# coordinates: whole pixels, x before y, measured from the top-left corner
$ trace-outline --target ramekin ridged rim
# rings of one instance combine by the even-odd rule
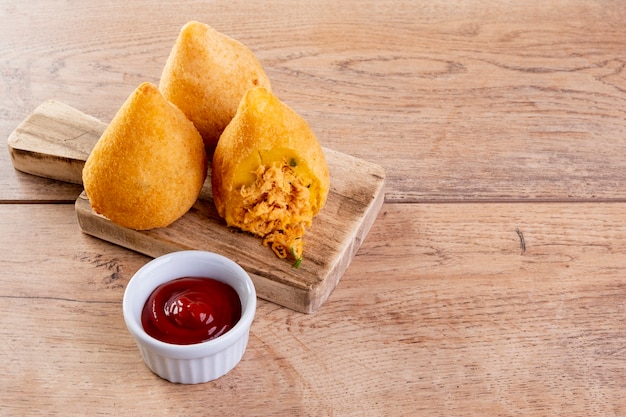
[[[191,359],[205,357],[227,349],[241,338],[244,333],[248,332],[254,317],[256,309],[256,291],[252,280],[242,267],[232,260],[224,256],[212,252],[196,250],[186,250],[170,253],[157,257],[140,268],[133,276],[125,289],[122,306],[124,319],[128,330],[139,344],[161,355],[177,359]],[[141,324],[141,311],[149,295],[158,285],[174,279],[186,276],[209,276],[213,278],[225,282],[232,286],[238,294],[242,304],[242,316],[235,326],[226,333],[217,338],[196,344],[180,345],[167,343],[154,338],[146,333]],[[199,271],[205,266],[209,272],[203,274]]]

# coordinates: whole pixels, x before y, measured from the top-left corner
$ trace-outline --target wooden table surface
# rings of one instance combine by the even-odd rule
[[[107,122],[128,95],[141,81],[156,81],[180,27],[189,20],[200,20],[248,45],[262,62],[278,96],[303,115],[317,133],[322,145],[381,165],[387,172],[385,203],[369,235],[329,300],[317,313],[308,316],[260,299],[245,357],[233,371],[214,382],[186,387],[161,380],[146,369],[122,319],[121,300],[127,281],[150,258],[80,233],[73,205],[81,187],[15,172],[8,151],[0,152],[0,415],[151,415],[368,416],[387,415],[470,416],[625,416],[626,408],[626,8],[621,1],[560,0],[308,1],[125,1],[9,0],[0,2],[0,136],[6,138],[38,104],[53,98]]]

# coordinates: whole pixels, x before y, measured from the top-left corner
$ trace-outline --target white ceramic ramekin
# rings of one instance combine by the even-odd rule
[[[147,366],[160,377],[175,383],[192,384],[207,382],[223,376],[235,367],[241,359],[247,346],[250,327],[256,311],[256,291],[248,274],[235,262],[223,256],[214,253],[190,250],[170,253],[154,259],[138,270],[128,283],[123,297],[123,313],[126,326],[136,342]],[[231,330],[216,338],[205,342],[188,345],[179,345],[162,342],[150,336],[145,332],[141,323],[141,312],[148,297],[157,286],[171,280],[185,276],[200,277],[209,277],[225,282],[235,289],[240,298],[242,306],[242,314],[240,320]]]

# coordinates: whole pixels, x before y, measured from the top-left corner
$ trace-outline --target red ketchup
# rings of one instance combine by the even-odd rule
[[[173,280],[160,285],[153,291],[143,308],[141,317],[143,328],[150,336],[167,343],[183,345],[198,343],[215,338],[229,331],[238,321],[241,317],[241,302],[237,293],[231,286],[222,282],[211,278],[191,277],[186,277]]]

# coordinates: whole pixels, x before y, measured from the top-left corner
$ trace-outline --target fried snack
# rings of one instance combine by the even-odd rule
[[[181,109],[195,125],[202,136],[208,151],[213,150],[223,130],[235,114],[241,98],[248,89],[259,85],[271,91],[270,82],[260,63],[254,55],[246,46],[202,23],[191,21],[184,25],[171,51],[161,75],[159,87],[165,97]]]
[[[234,117],[222,134],[213,155],[212,174],[212,187],[214,201],[219,214],[227,224],[263,238],[263,245],[270,246],[279,258],[292,257],[299,266],[303,250],[303,235],[315,216],[325,204],[328,195],[330,183],[329,172],[323,151],[315,135],[305,120],[266,89],[258,87],[249,90],[243,98]]]
[[[128,228],[143,230],[167,226],[185,214],[196,201],[207,175],[207,158],[202,138],[194,126],[179,109],[164,99],[156,86],[150,83],[143,83],[129,96],[101,136],[87,160],[83,172],[83,183],[93,209],[115,223]]]

